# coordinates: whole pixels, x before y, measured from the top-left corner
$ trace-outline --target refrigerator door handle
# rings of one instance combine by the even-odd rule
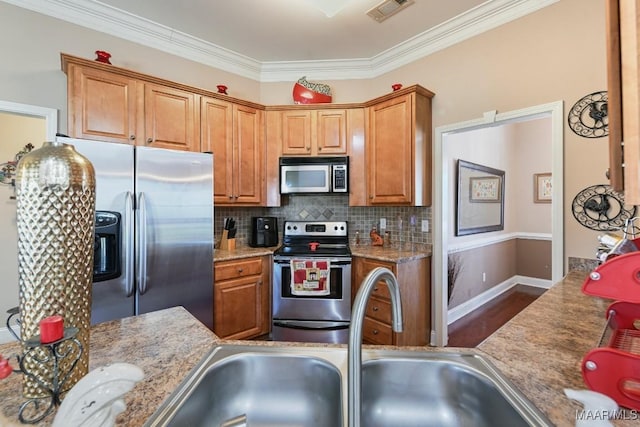
[[[147,291],[147,247],[146,243],[147,233],[147,224],[145,200],[145,196],[143,192],[140,192],[138,200],[138,222],[137,226],[138,242],[138,291],[141,296]]]
[[[133,221],[134,208],[133,210],[134,195],[128,191],[125,196],[124,219],[124,225],[125,263],[125,292],[127,297],[131,297],[135,291],[134,282],[134,243],[135,239]]]

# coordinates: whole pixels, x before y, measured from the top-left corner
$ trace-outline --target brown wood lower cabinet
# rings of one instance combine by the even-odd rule
[[[369,272],[378,267],[386,267],[396,275],[400,288],[403,316],[404,331],[400,333],[392,332],[392,314],[389,291],[386,284],[382,281],[375,286],[367,304],[363,326],[363,341],[368,344],[408,346],[417,346],[428,345],[430,340],[431,320],[431,314],[430,257],[396,263],[355,256],[353,260],[352,277],[352,295],[354,299],[358,289]]]
[[[214,266],[214,332],[219,338],[236,339],[247,339],[268,333],[270,324],[270,268],[271,264],[269,255],[235,260],[216,262]]]

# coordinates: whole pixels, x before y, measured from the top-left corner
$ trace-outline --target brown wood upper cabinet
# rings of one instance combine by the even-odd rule
[[[313,156],[347,154],[347,109],[327,109],[325,110],[294,110],[281,112],[282,128],[282,155],[309,155]]]
[[[365,170],[366,194],[366,205],[394,205],[431,206],[431,100],[433,93],[417,85],[372,101],[368,108],[368,130],[366,136]]]
[[[157,83],[141,80],[136,73],[92,61],[72,57],[62,54],[63,69],[68,75],[68,133],[73,137],[111,142],[141,145],[191,151],[199,151],[200,147],[197,119],[197,100],[199,96],[191,92]]]
[[[214,204],[219,205],[234,205],[259,206],[263,204],[264,198],[264,152],[265,148],[264,135],[264,111],[252,107],[203,96],[201,104],[201,130],[202,150],[213,152],[214,156]]]
[[[607,0],[607,35],[609,144],[610,166],[608,171],[611,185],[616,191],[624,191],[625,203],[629,205],[640,205],[640,64],[639,60],[640,52],[640,0]]]

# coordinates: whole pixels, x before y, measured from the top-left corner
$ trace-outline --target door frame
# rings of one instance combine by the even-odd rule
[[[440,126],[435,129],[433,184],[434,203],[432,208],[433,230],[432,317],[431,345],[446,346],[448,339],[448,301],[446,289],[447,277],[449,236],[452,225],[449,199],[454,196],[448,194],[449,183],[453,172],[444,157],[443,137],[448,134],[532,119],[538,117],[551,117],[552,173],[555,181],[552,190],[552,283],[556,283],[563,277],[565,269],[564,254],[564,206],[562,181],[564,158],[564,143],[563,100],[498,114],[496,110],[486,112],[479,118],[453,124]],[[556,177],[560,177],[559,183]]]

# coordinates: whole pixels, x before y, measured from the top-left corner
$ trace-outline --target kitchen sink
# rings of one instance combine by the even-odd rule
[[[220,345],[211,350],[146,423],[145,427],[168,426],[264,427],[269,426],[325,426],[338,427],[347,425],[347,349],[341,347]],[[432,426],[552,426],[551,422],[484,358],[473,353],[363,349],[361,426],[365,427]]]
[[[337,367],[326,360],[311,356],[253,347],[244,348],[218,347],[199,365],[164,406],[156,420],[149,425],[202,427],[207,426],[237,427],[242,426],[306,426],[333,427],[343,425],[341,373]]]
[[[535,410],[489,365],[479,356],[470,354],[430,353],[416,358],[396,357],[365,361],[362,366],[361,425],[369,427],[385,426],[422,427],[445,427],[462,426],[485,427],[501,425],[513,427],[537,425],[544,425],[542,414]]]

